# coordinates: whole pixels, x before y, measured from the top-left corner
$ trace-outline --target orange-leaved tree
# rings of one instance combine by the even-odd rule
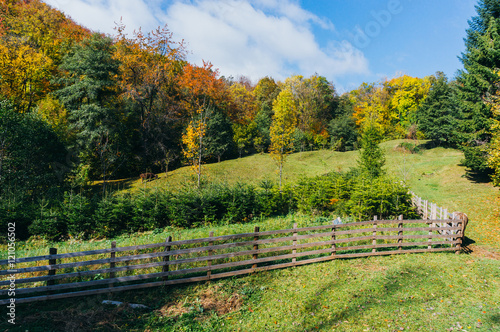
[[[202,165],[203,159],[206,153],[206,149],[204,141],[207,131],[207,123],[215,109],[226,111],[230,101],[226,87],[222,79],[219,78],[218,70],[214,69],[211,63],[203,62],[203,66],[198,66],[187,63],[183,68],[183,72],[178,81],[183,97],[184,106],[191,120],[187,127],[182,139],[184,146],[183,151],[184,155],[190,162],[198,177],[198,188],[201,183]]]
[[[159,164],[165,161],[166,156],[174,154],[170,149],[178,144],[172,136],[173,128],[184,118],[183,107],[179,99],[178,77],[182,72],[186,52],[183,42],[174,42],[172,34],[166,25],[149,33],[144,33],[140,30],[134,32],[132,37],[127,37],[124,24],[119,24],[116,29],[117,33],[115,40],[116,51],[114,55],[120,63],[118,82],[122,91],[122,98],[133,102],[135,109],[134,117],[138,119],[141,142],[141,153],[143,167],[148,167],[152,164]]]

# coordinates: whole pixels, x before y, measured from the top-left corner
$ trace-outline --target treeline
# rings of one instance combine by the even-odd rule
[[[375,121],[368,108],[378,94],[375,85],[366,85],[355,91],[339,96],[331,82],[319,74],[310,77],[294,76],[280,82],[266,76],[254,84],[245,78],[220,77],[210,63],[199,66],[187,63],[185,44],[175,42],[172,34],[166,27],[147,34],[137,30],[131,37],[125,34],[123,25],[118,25],[114,37],[97,34],[77,25],[58,11],[38,0],[26,1],[3,1],[0,8],[0,96],[2,100],[0,116],[11,119],[0,122],[0,183],[4,195],[7,189],[31,193],[35,200],[61,187],[61,193],[70,187],[81,188],[96,180],[103,181],[105,190],[107,180],[114,178],[135,177],[144,172],[162,172],[181,165],[192,165],[200,176],[202,164],[257,153],[276,152],[280,154],[292,152],[328,148],[344,151],[358,148],[358,139],[368,119]],[[409,125],[414,124],[414,108],[426,98],[429,88],[418,79],[405,76],[385,83],[383,91],[390,90],[390,113],[384,116],[390,118],[382,132],[387,138],[404,137]],[[36,136],[36,147],[52,151],[36,157],[36,167],[27,159]],[[42,126],[47,134],[34,136],[27,127],[36,128]],[[287,140],[273,139],[273,131],[275,137],[286,135]],[[417,90],[407,95],[408,86]],[[39,179],[35,181],[22,180],[28,178]]]
[[[124,26],[118,24],[115,37],[94,33],[77,25],[61,13],[40,1],[3,1],[0,8],[0,97],[2,101],[2,115],[26,122],[23,117],[47,123],[44,129],[51,132],[50,140],[37,137],[36,145],[45,146],[58,145],[58,154],[40,155],[38,170],[29,167],[23,155],[16,155],[22,140],[13,140],[14,135],[28,141],[35,139],[21,126],[8,126],[2,120],[0,138],[4,145],[0,159],[0,183],[3,188],[24,185],[19,179],[21,173],[48,178],[37,186],[37,191],[46,191],[55,186],[70,185],[77,188],[96,180],[106,181],[112,178],[134,177],[146,171],[161,172],[180,165],[213,162],[260,152],[267,152],[271,143],[270,129],[273,118],[273,102],[284,87],[292,88],[297,105],[297,126],[293,129],[296,151],[330,147],[329,122],[350,110],[343,107],[333,85],[320,75],[305,78],[298,75],[280,83],[267,76],[254,85],[246,78],[220,77],[210,63],[199,66],[187,63],[185,44],[175,42],[172,34],[166,27],[146,34],[139,30],[130,37],[124,33]]]

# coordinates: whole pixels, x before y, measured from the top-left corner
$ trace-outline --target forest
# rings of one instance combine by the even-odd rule
[[[462,149],[468,176],[477,181],[493,181],[493,185],[500,185],[500,7],[499,1],[480,0],[477,6],[477,15],[470,20],[463,53],[458,55],[464,67],[452,79],[440,72],[421,78],[403,75],[378,82],[368,82],[351,91],[340,94],[332,83],[319,73],[308,77],[297,75],[280,81],[268,76],[254,82],[244,76],[224,78],[209,61],[197,66],[186,60],[188,48],[165,26],[150,32],[136,31],[131,35],[125,33],[126,27],[118,22],[113,36],[97,33],[77,24],[62,13],[39,0],[5,0],[0,3],[0,225],[16,219],[19,226],[18,236],[45,235],[52,239],[79,234],[92,227],[82,222],[85,217],[110,215],[109,208],[131,200],[111,196],[106,189],[109,180],[137,177],[146,172],[159,173],[190,165],[193,169],[195,190],[190,195],[196,197],[203,188],[202,165],[259,153],[273,156],[279,168],[279,189],[275,194],[250,188],[234,194],[252,203],[248,211],[229,213],[227,208],[209,214],[213,219],[227,217],[242,220],[255,213],[287,213],[290,202],[281,183],[282,166],[288,153],[324,149],[343,151],[366,149],[370,143],[401,138],[430,140],[433,145]],[[119,215],[113,220],[102,220],[97,236],[112,236],[123,218],[132,224],[130,231],[160,227],[167,222],[154,221],[148,226],[140,212],[135,219]],[[366,186],[350,174],[330,177],[347,185],[338,187],[344,196],[350,189]],[[191,209],[186,207],[166,217],[171,222]],[[302,203],[299,196],[291,194],[296,208]],[[191,226],[200,221],[196,218],[178,226]],[[393,191],[404,195],[404,189],[393,187]],[[93,186],[97,181],[101,184],[98,192]],[[171,201],[173,196],[169,193],[163,201]],[[349,197],[341,197],[349,207]],[[218,193],[235,191],[234,187]]]

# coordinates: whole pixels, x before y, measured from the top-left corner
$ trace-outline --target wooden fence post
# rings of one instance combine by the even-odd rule
[[[376,235],[377,231],[375,229],[373,232],[373,236],[372,245],[376,245],[377,244]],[[373,218],[374,222],[373,224],[373,228],[377,228],[377,216],[374,216]],[[373,253],[377,251],[376,248],[373,248],[372,251]]]
[[[164,248],[164,252],[169,252],[171,249],[171,245],[170,247],[169,243],[172,242],[172,236],[168,236],[166,239],[166,244]],[[169,271],[169,265],[165,265],[167,264],[163,265],[162,272],[164,273]],[[166,255],[164,256],[163,257],[163,262],[169,262],[170,255]],[[162,279],[164,281],[168,280],[168,276],[163,276]]]
[[[460,230],[458,230],[456,235],[460,237],[455,237],[455,241],[459,241],[456,243],[456,247],[455,254],[460,254],[461,249],[461,245],[463,236],[463,225],[464,221],[460,218],[458,224],[459,226],[460,224]]]
[[[428,219],[428,201],[426,200],[424,200],[423,205],[424,205],[423,210],[423,218],[424,220]]]
[[[444,208],[443,215],[444,213],[444,217],[443,219],[447,220],[449,219],[448,212],[447,208]],[[440,223],[440,227],[444,226],[442,225],[447,225],[446,221],[445,223]],[[442,233],[441,231],[440,233]]]
[[[49,255],[56,255],[57,253],[57,248],[49,248]],[[56,269],[49,269],[48,272],[48,276],[54,276],[56,273]],[[55,280],[47,280],[47,281],[46,285],[49,286],[55,285]],[[48,262],[49,265],[55,265],[57,260],[55,259],[49,259]],[[51,293],[53,293],[49,291],[49,295]]]
[[[456,211],[451,214],[453,215],[452,218],[451,227],[455,227],[457,224],[455,220],[457,219]],[[453,231],[449,229],[448,234],[451,236],[453,235]],[[448,238],[450,242],[452,242],[454,238],[452,237]],[[450,243],[451,247],[453,247],[453,243]]]
[[[111,248],[112,250],[110,254],[111,261],[110,262],[110,269],[114,269],[116,265],[115,261],[114,260],[116,256],[116,252],[112,249],[115,249],[116,247],[116,241],[112,241],[111,244]],[[109,278],[112,279],[116,277],[116,273],[114,272],[109,272]],[[111,288],[114,286],[112,282],[109,286]]]
[[[293,246],[295,246],[297,245],[297,241],[295,237],[298,235],[297,231],[294,231],[293,234],[294,239],[293,242]],[[296,230],[297,228],[297,223],[294,223],[293,225],[293,229]],[[296,249],[293,249],[291,253],[295,255],[297,253]],[[292,260],[293,263],[297,262],[296,261],[296,257],[293,257]]]
[[[403,223],[401,222],[403,219],[403,215],[400,215],[399,218],[398,228],[401,229],[398,232],[398,237],[399,235],[398,241],[399,247],[398,245],[398,250],[402,251],[402,244],[401,246],[403,239],[402,240],[403,234]]]
[[[436,220],[437,218],[437,204],[435,203],[431,203],[431,218],[432,220]],[[437,224],[434,221],[432,224],[433,227],[436,227]]]
[[[259,226],[255,226],[254,231],[254,233],[258,233],[260,230]],[[254,250],[258,250],[258,244],[254,244],[253,249]],[[256,235],[254,237],[254,241],[258,241],[259,237],[260,236]],[[254,255],[253,253],[253,259],[257,259],[258,255],[256,252]],[[252,266],[253,269],[257,268],[257,263],[254,263]]]
[[[337,240],[336,239],[336,235],[335,233],[336,229],[335,224],[335,220],[339,220],[340,218],[340,217],[332,221],[333,225],[334,224],[332,228],[332,233],[331,240],[333,241]],[[331,247],[332,249],[331,257],[332,256],[336,256],[336,246],[335,242],[333,242]]]
[[[211,270],[212,260],[208,260],[207,263],[208,268],[209,266],[209,270],[207,272],[207,276],[210,281],[211,274]],[[214,232],[212,231],[210,231],[209,234],[209,238],[212,238],[214,236]],[[210,256],[213,254],[213,250],[208,250],[208,251],[207,255]],[[212,241],[210,241],[209,244],[209,246],[213,246],[214,242]]]
[[[426,249],[430,250],[432,247],[432,239],[431,234],[432,236],[432,229],[430,229],[434,226],[433,225],[432,223],[428,223],[430,230],[429,228],[428,235],[429,235],[428,242],[428,248]]]

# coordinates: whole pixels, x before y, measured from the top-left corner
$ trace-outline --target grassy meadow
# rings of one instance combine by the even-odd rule
[[[403,181],[418,195],[452,211],[465,212],[469,217],[466,252],[460,255],[449,253],[415,254],[340,260],[201,283],[133,291],[106,295],[21,305],[17,307],[16,326],[8,325],[5,319],[0,321],[0,329],[10,331],[298,331],[500,331],[500,196],[492,184],[470,181],[465,175],[465,169],[460,164],[463,154],[454,149],[428,148],[417,154],[407,154],[396,148],[402,140],[382,143],[387,158],[386,171]],[[315,217],[295,215],[257,220],[245,224],[209,226],[196,229],[180,229],[168,228],[163,231],[124,235],[114,239],[83,241],[74,240],[53,244],[38,240],[30,240],[18,244],[17,257],[46,254],[48,245],[59,247],[59,253],[109,247],[111,240],[117,240],[117,246],[162,242],[169,234],[176,240],[208,236],[209,230],[220,235],[253,231],[254,226],[260,226],[261,231],[288,228],[296,222],[300,227],[316,222]],[[257,183],[263,180],[277,180],[276,166],[268,155],[255,155],[248,157],[204,166],[204,177],[209,181]],[[290,155],[284,169],[285,181],[292,182],[300,176],[312,176],[355,167],[358,152],[336,152],[324,150]],[[112,185],[122,190],[137,191],[142,187],[167,187],[175,189],[193,183],[192,171],[187,167],[164,174],[157,180],[145,183],[137,179],[121,180]],[[149,309],[132,309],[126,306],[117,307],[100,304],[105,299],[148,305]]]

